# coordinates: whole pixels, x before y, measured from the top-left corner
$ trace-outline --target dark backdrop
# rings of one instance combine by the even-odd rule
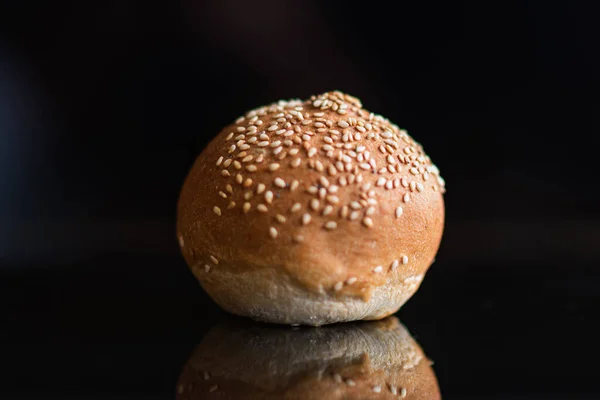
[[[219,313],[198,287],[179,256],[174,231],[175,207],[182,180],[195,157],[220,128],[248,109],[282,98],[300,97],[339,88],[360,98],[366,107],[391,119],[421,142],[446,179],[447,227],[438,259],[419,293],[399,314],[433,359],[443,392],[449,398],[498,396],[592,396],[594,367],[581,361],[591,356],[600,280],[600,199],[596,171],[600,130],[600,71],[598,9],[594,2],[560,1],[428,1],[390,2],[235,0],[150,2],[124,1],[47,2],[17,1],[2,5],[0,47],[0,281],[9,344],[33,335],[55,347],[34,348],[39,357],[63,359],[61,367],[31,383],[27,362],[13,352],[9,390],[19,388],[27,393],[128,393],[160,396],[173,390],[171,386],[190,350]],[[124,359],[130,360],[129,369],[118,370]],[[106,343],[137,343],[132,348]],[[178,344],[143,346],[145,342]]]

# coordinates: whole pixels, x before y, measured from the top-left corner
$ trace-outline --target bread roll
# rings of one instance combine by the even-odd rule
[[[444,181],[420,145],[404,131],[386,119],[363,109],[360,100],[340,92],[329,92],[303,100],[282,101],[250,111],[220,132],[198,157],[184,183],[179,200],[177,233],[182,252],[193,273],[207,293],[223,308],[232,313],[271,323],[319,325],[343,321],[380,319],[397,311],[417,290],[439,247],[444,223]]]
[[[351,323],[317,328],[294,328],[265,325],[258,326],[252,322],[229,321],[213,328],[194,351],[183,370],[176,388],[179,400],[212,399],[405,399],[432,400],[441,398],[437,381],[430,362],[405,328],[394,316],[380,321]]]

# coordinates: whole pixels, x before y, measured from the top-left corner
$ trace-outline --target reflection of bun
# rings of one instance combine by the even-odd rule
[[[316,329],[302,328],[288,328],[247,323],[236,321],[213,328],[194,351],[184,368],[177,387],[178,400],[217,399],[384,399],[400,398],[428,400],[441,398],[436,378],[428,360],[418,345],[394,316],[381,321],[328,326]]]
[[[183,254],[201,285],[218,304],[230,312],[268,322],[316,325],[362,319],[380,319],[397,311],[418,288],[437,251],[441,239],[444,217],[443,180],[420,145],[390,122],[363,109],[357,99],[339,92],[329,92],[306,101],[281,102],[251,111],[223,130],[198,157],[183,186],[178,207],[178,235]]]

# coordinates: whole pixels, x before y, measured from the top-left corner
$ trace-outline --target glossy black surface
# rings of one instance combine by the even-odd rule
[[[76,395],[83,399],[101,395],[107,398],[168,398],[173,395],[180,371],[195,346],[209,329],[223,317],[223,313],[203,294],[179,256],[175,245],[166,254],[96,254],[91,257],[65,261],[51,269],[39,270],[34,274],[4,274],[1,284],[1,300],[13,310],[4,319],[3,362],[7,369],[2,390],[17,394]],[[599,301],[594,284],[598,278],[592,265],[570,265],[570,277],[565,277],[562,264],[450,264],[439,258],[417,294],[397,315],[432,360],[444,398],[549,398],[592,399],[597,395],[597,331],[594,327]]]

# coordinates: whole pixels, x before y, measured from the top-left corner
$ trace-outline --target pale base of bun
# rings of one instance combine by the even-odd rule
[[[237,273],[233,273],[225,266],[218,266],[207,272],[199,268],[193,268],[194,273],[205,290],[216,303],[230,313],[251,318],[262,322],[282,324],[318,326],[333,323],[362,320],[378,320],[395,313],[418,290],[423,278],[423,274],[410,276],[402,280],[388,278],[384,284],[373,288],[370,297],[366,300],[352,296],[324,291],[314,293],[300,287],[283,274],[270,270]]]

